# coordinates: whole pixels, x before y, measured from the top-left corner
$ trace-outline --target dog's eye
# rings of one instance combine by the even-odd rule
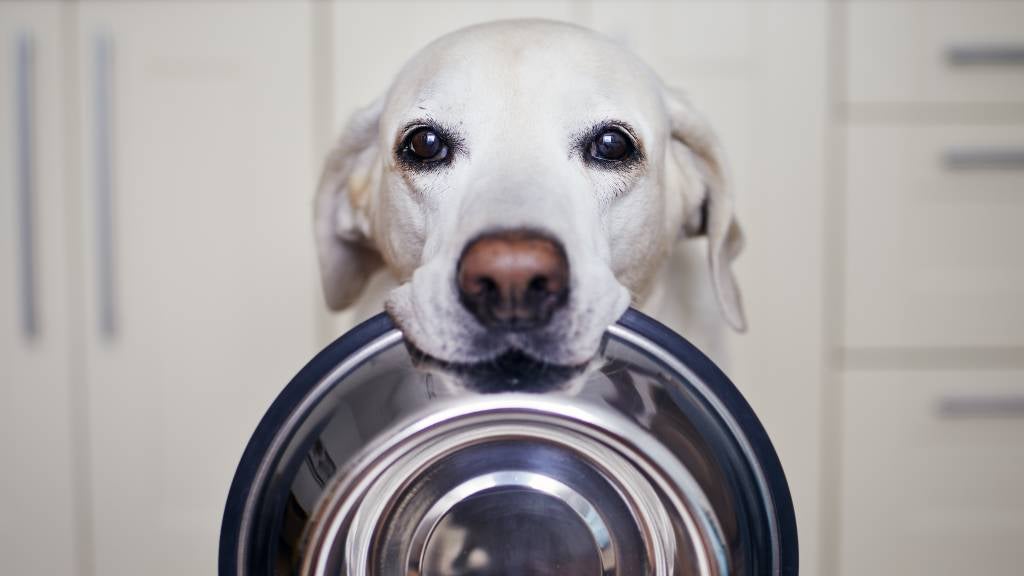
[[[448,155],[449,149],[447,144],[439,134],[429,127],[423,127],[414,131],[407,136],[403,150],[406,157],[416,162],[427,163],[437,162],[445,159]]]
[[[592,158],[598,160],[608,162],[616,162],[624,160],[632,156],[634,152],[634,147],[631,139],[620,130],[615,128],[602,131],[591,143],[589,153]]]

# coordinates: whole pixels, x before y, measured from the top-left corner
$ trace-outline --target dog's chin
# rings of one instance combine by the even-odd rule
[[[441,295],[414,291],[414,283],[406,283],[396,288],[390,293],[386,303],[388,313],[403,332],[408,343],[422,355],[452,366],[488,365],[509,368],[525,366],[574,368],[587,364],[598,352],[606,329],[624,313],[629,303],[628,292],[623,288],[609,291],[602,299],[587,307],[570,304],[553,315],[549,324],[540,329],[514,332],[490,330],[482,326],[453,298],[445,298]]]
[[[491,360],[468,364],[447,362],[428,355],[419,350],[411,343],[406,342],[415,365],[419,368],[440,376],[448,382],[448,388],[454,387],[482,393],[517,392],[540,393],[570,388],[574,377],[585,372],[588,363],[574,366],[562,365],[555,365],[533,357],[520,350],[511,348]]]

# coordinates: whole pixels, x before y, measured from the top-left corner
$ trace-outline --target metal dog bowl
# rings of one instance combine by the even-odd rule
[[[549,575],[796,575],[797,537],[791,499],[781,466],[763,428],[737,390],[709,360],[679,336],[632,309],[609,330],[597,358],[585,368],[557,368],[509,358],[476,368],[438,366],[409,349],[390,320],[382,314],[353,329],[316,356],[276,399],[254,433],[238,467],[228,498],[221,534],[220,575],[264,576],[281,574],[366,576]]]

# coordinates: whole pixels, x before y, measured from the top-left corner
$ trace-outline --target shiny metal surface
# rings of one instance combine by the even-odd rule
[[[589,565],[587,573],[614,574],[617,567],[611,532],[600,512],[589,500],[569,486],[544,474],[514,470],[500,470],[473,477],[441,496],[420,520],[413,532],[405,561],[409,571],[441,574],[465,569],[495,574],[527,570],[536,571],[573,562]],[[501,550],[506,548],[508,536],[521,533],[533,544],[520,547],[531,551],[527,560],[534,565],[498,566]],[[536,530],[538,526],[546,528],[539,538]],[[552,542],[557,542],[559,550],[553,550]],[[523,559],[525,555],[518,555],[512,561]]]
[[[383,316],[360,328],[361,338],[346,336],[311,362],[268,411],[240,464],[226,510],[221,549],[221,574],[384,575],[667,575],[796,574],[796,537],[788,491],[767,438],[739,394],[705,358],[662,327],[632,311],[608,332],[599,356],[585,368],[569,369],[518,363],[469,368],[439,366],[412,353]]]

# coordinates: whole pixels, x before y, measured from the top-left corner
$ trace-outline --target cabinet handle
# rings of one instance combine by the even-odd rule
[[[95,167],[95,200],[96,256],[98,292],[98,327],[100,335],[109,340],[117,335],[117,314],[115,286],[114,229],[113,166],[112,101],[113,50],[111,38],[101,35],[96,38],[94,48],[94,139],[93,148]]]
[[[34,125],[33,95],[34,77],[34,48],[31,36],[24,34],[17,37],[15,53],[15,100],[16,141],[17,205],[16,212],[18,236],[18,253],[17,257],[20,318],[22,333],[27,340],[33,340],[39,332],[36,292],[36,255],[35,236]]]
[[[953,148],[946,150],[943,156],[943,163],[949,170],[1024,170],[1024,147],[1003,148],[992,147],[990,148]]]
[[[953,66],[1024,66],[1024,44],[972,44],[968,45],[954,45],[947,47],[945,52],[947,62]]]
[[[1003,418],[1024,417],[1024,395],[987,395],[985,396],[948,396],[940,398],[937,405],[937,412],[940,417],[953,419],[958,418]]]

